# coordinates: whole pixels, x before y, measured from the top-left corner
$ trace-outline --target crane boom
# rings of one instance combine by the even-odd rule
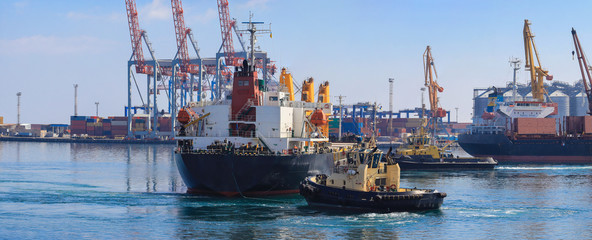
[[[172,11],[174,23],[178,50],[177,57],[180,61],[180,66],[181,72],[195,74],[199,72],[198,67],[194,64],[190,64],[190,61],[187,44],[187,38],[191,33],[191,29],[185,27],[183,10],[181,0],[171,0]]]
[[[133,54],[132,58],[136,61],[136,72],[144,74],[153,74],[153,67],[145,64],[141,40],[146,31],[140,29],[139,25],[138,14],[136,6],[135,0],[125,0],[126,7],[130,32],[130,36]]]
[[[230,18],[229,9],[229,5],[228,0],[218,0],[218,6],[219,18],[220,22],[221,36],[223,41],[223,45],[224,51],[226,55],[225,60],[226,66],[240,66],[240,61],[234,57],[234,53],[235,55],[233,44],[232,30],[236,22]]]
[[[425,85],[428,89],[430,104],[431,117],[445,117],[446,113],[443,109],[439,107],[438,92],[443,92],[444,89],[436,82],[437,77],[437,73],[432,56],[431,51],[431,47],[428,45],[423,55],[424,59],[424,67]]]
[[[584,86],[588,101],[588,114],[592,116],[592,79],[590,71],[590,67],[587,62],[585,55],[576,32],[574,28],[572,28],[572,35],[574,42],[575,47],[575,51],[577,54],[578,61],[581,72],[583,84]]]
[[[542,69],[538,53],[534,41],[534,36],[531,31],[529,26],[531,24],[526,18],[523,30],[525,53],[525,69],[530,71],[532,94],[534,99],[540,102],[544,102],[544,96],[545,92],[544,85],[544,78],[547,80],[552,80],[553,76],[548,74],[548,71]],[[534,63],[535,58],[538,65]]]

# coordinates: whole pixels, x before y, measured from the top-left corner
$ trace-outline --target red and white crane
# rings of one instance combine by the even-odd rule
[[[217,0],[220,23],[221,34],[223,43],[222,44],[225,54],[225,62],[227,66],[239,66],[243,63],[240,63],[240,59],[236,58],[233,44],[233,40],[232,31],[236,22],[236,21],[230,18],[229,9],[229,5],[228,0]]]
[[[133,54],[132,57],[136,62],[136,72],[144,74],[153,74],[153,67],[145,64],[145,60],[143,54],[142,44],[141,40],[145,32],[144,30],[140,29],[139,25],[138,14],[135,1],[133,0],[125,0],[129,25],[131,42]]]
[[[179,59],[180,71],[184,73],[199,74],[199,64],[191,63],[188,51],[187,42],[187,38],[189,38],[199,59],[199,55],[196,40],[195,42],[190,28],[187,28],[185,25],[182,5],[181,0],[171,0],[172,11],[175,29],[177,44],[177,58]]]

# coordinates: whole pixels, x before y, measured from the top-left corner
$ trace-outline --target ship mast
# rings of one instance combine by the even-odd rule
[[[247,24],[247,29],[245,30],[239,30],[239,32],[248,32],[250,35],[250,51],[248,59],[249,57],[250,66],[255,66],[255,44],[257,40],[256,39],[256,34],[269,33],[271,38],[271,28],[265,29],[257,29],[256,24],[264,24],[264,22],[253,22],[252,19],[253,15],[254,14],[250,13],[249,22],[242,22],[243,24]]]
[[[516,74],[517,72],[520,68],[520,63],[521,63],[520,59],[516,58],[514,58],[510,60],[510,63],[513,69],[513,93],[512,91],[513,102],[516,102],[517,91],[516,78]]]

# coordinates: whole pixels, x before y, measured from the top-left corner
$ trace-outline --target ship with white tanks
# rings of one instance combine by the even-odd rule
[[[177,118],[180,126],[176,135],[177,147],[175,151],[175,158],[180,174],[188,188],[188,193],[198,193],[228,196],[256,196],[298,193],[299,182],[308,176],[330,173],[334,166],[334,160],[338,154],[331,149],[328,136],[328,115],[332,113],[332,105],[329,101],[329,82],[324,82],[319,85],[317,102],[315,98],[314,81],[311,77],[304,81],[301,88],[301,101],[295,101],[294,86],[292,75],[284,68],[281,73],[278,86],[274,91],[267,88],[264,80],[259,79],[254,56],[254,40],[251,36],[251,53],[249,58],[242,61],[242,65],[235,68],[232,86],[225,98],[219,100],[191,102],[179,111]],[[249,31],[253,35],[256,30],[252,27]]]

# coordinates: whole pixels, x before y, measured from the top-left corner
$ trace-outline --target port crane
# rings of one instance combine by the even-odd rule
[[[428,89],[430,105],[430,125],[434,132],[435,132],[437,128],[437,124],[438,120],[446,116],[446,111],[439,106],[438,92],[443,92],[444,89],[437,82],[437,73],[434,62],[431,52],[431,47],[427,46],[425,51],[423,55],[424,72],[425,82],[425,87]]]
[[[579,65],[581,72],[584,89],[587,96],[588,102],[588,114],[592,116],[592,78],[590,72],[591,68],[588,64],[583,50],[576,32],[573,27],[571,31],[575,46],[575,50],[572,54],[576,53]]]
[[[127,125],[128,133],[128,137],[132,137],[133,133],[131,128],[132,106],[132,78],[136,86],[144,109],[151,117],[147,127],[149,133],[154,137],[157,133],[156,127],[158,118],[157,97],[158,88],[165,86],[164,76],[172,76],[171,66],[164,66],[156,58],[146,32],[140,28],[137,8],[134,0],[125,0],[132,50],[132,55],[128,63],[128,103],[126,107],[126,114],[128,117]],[[147,102],[145,103],[134,75],[133,74],[131,68],[135,64],[136,73],[145,74],[147,75],[146,93],[147,97]],[[142,40],[143,38],[152,59],[148,61],[144,58]],[[159,79],[161,82],[161,86],[156,85]],[[171,102],[169,98],[169,110]],[[151,102],[151,95],[154,97]],[[151,86],[151,77],[152,79],[152,89]],[[170,97],[168,93],[166,97]]]
[[[235,28],[236,22],[234,19],[230,19],[229,9],[229,5],[228,0],[217,0],[220,23],[220,25],[222,40],[222,46],[224,50],[225,54],[225,62],[227,66],[240,66],[242,63],[241,58],[236,57],[234,49],[233,42],[232,30]]]
[[[541,65],[538,53],[534,41],[534,34],[531,33],[530,26],[531,24],[528,19],[525,19],[524,24],[523,32],[524,38],[525,60],[525,69],[530,71],[531,85],[533,98],[539,102],[544,102],[544,96],[546,93],[544,87],[544,79],[551,81],[554,77],[548,73],[548,70],[544,70]],[[534,62],[536,57],[536,63]]]

